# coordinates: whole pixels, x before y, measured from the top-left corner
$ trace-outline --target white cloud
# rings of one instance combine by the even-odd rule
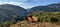
[[[12,1],[8,2],[4,1],[5,2],[0,1],[0,4],[11,4],[15,5],[20,6],[26,9],[27,8],[31,8],[35,6],[39,5],[38,4],[38,2],[37,5],[36,4],[37,3],[28,2],[20,2],[14,1],[16,2]]]
[[[19,5],[23,3],[15,2],[0,2],[0,4],[8,4]]]
[[[12,2],[0,2],[0,6],[2,4],[11,4],[15,5],[20,6],[26,9],[27,8],[31,8],[33,6],[31,4],[24,2],[14,2],[10,1]]]
[[[24,8],[30,8],[36,6],[40,6],[49,4],[54,3],[59,3],[60,1],[58,0],[53,1],[55,0],[0,0],[0,4],[11,4],[20,6]]]
[[[28,0],[17,0],[13,1],[0,1],[0,4],[11,4],[20,6],[26,9],[27,8],[33,8],[31,7],[36,6],[36,3],[35,2],[31,3],[33,2],[28,2]],[[35,0],[33,0],[33,1],[34,1]],[[23,2],[20,2],[21,1]],[[27,2],[24,2],[25,1]],[[37,5],[38,5],[38,4],[37,3]]]

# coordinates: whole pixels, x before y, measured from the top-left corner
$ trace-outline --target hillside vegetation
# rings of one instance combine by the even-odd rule
[[[38,18],[38,22],[35,23],[31,23],[27,21],[22,21],[10,26],[11,27],[60,27],[60,12],[46,12],[36,11],[31,13],[28,15],[32,15]]]
[[[60,12],[45,12],[35,11],[37,12],[33,12],[29,14],[37,17],[39,22],[57,22],[55,23],[60,24]]]
[[[27,21],[23,20],[24,21],[20,21],[14,24],[13,23],[9,25],[11,26],[9,27],[60,27],[60,12],[47,12],[35,11],[37,12],[33,12],[28,15],[32,15],[38,18],[38,22],[36,23],[31,23]],[[2,25],[5,26],[6,26],[6,27],[10,24],[6,22]]]

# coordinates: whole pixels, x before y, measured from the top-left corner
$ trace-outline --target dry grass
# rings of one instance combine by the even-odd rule
[[[32,23],[25,21],[21,21],[23,22],[19,22],[16,24],[11,25],[10,27],[60,27],[60,25],[52,24],[54,23],[42,22]]]

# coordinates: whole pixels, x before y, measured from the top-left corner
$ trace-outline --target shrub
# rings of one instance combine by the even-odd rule
[[[51,21],[52,22],[58,22],[58,19],[57,18],[53,18],[52,16]]]

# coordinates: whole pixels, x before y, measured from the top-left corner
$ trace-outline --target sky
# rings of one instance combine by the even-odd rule
[[[11,4],[19,6],[25,8],[25,9],[30,8],[37,6],[43,6],[55,3],[60,3],[60,0],[0,0],[0,5],[3,4]]]

